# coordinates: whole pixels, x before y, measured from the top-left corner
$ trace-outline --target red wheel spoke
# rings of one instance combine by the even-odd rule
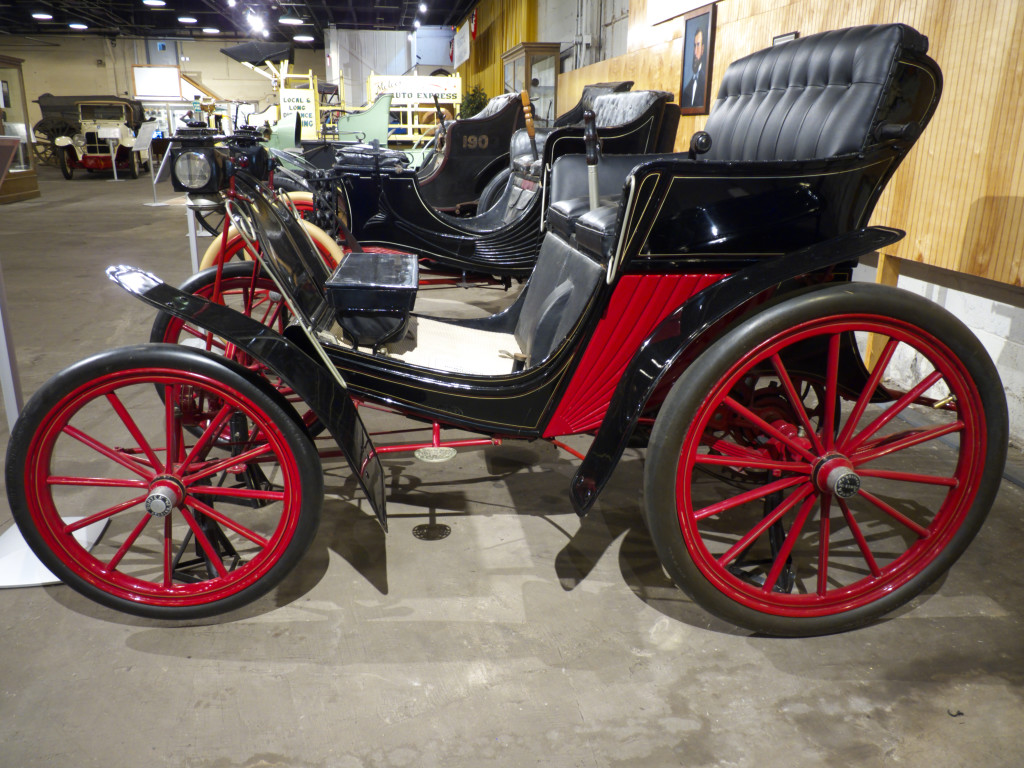
[[[769,528],[776,523],[790,510],[814,491],[813,487],[809,483],[791,494],[762,519],[758,524],[742,537],[724,554],[716,559],[721,565],[726,566],[738,557],[758,539]]]
[[[203,531],[187,508],[181,508],[181,513],[200,546],[204,552],[214,565],[220,577],[225,577],[228,573],[222,561],[220,556],[216,551]]]
[[[861,446],[859,450],[852,454],[851,459],[856,465],[872,461],[878,458],[963,430],[965,426],[964,421],[956,421],[949,424],[929,429],[913,430],[895,435],[886,436],[878,440],[868,442]]]
[[[700,454],[694,457],[694,463],[720,466],[761,469],[779,471],[792,472],[809,475],[811,470],[810,465],[796,462],[777,461],[756,456],[722,456],[707,454]]]
[[[771,568],[762,587],[762,592],[771,592],[777,582],[794,546],[800,535],[804,525],[814,505],[816,499],[812,496],[804,500],[794,522],[789,531],[783,544],[775,558]]]
[[[771,358],[771,362],[785,390],[791,405],[796,413],[801,424],[804,428],[806,434],[811,441],[816,451],[823,454],[826,450],[811,423],[805,408],[779,355],[775,354]]]
[[[113,392],[107,394],[107,399],[131,435],[145,454],[154,469],[159,473],[164,469],[160,461],[121,401]]]
[[[143,494],[85,517],[73,523],[70,523],[65,526],[64,531],[70,533],[85,528],[99,521],[107,519],[124,511],[145,502],[148,494]]]
[[[181,419],[178,411],[181,406],[181,385],[166,385],[164,393],[166,449],[167,460],[166,467],[168,471],[172,470],[179,459],[179,453],[182,443],[181,428]]]
[[[805,482],[810,487],[805,476],[781,479],[714,504],[694,511],[693,516],[695,520],[702,520],[754,500],[760,499],[773,493],[793,487]]]
[[[199,480],[206,478],[235,466],[246,464],[269,453],[271,449],[270,444],[263,444],[235,456],[228,457],[208,465],[193,474],[183,477],[182,481],[187,485],[191,485]]]
[[[223,514],[214,508],[190,496],[186,498],[186,503],[198,511],[264,549],[269,543],[267,539]]]
[[[847,444],[841,444],[841,449],[848,454],[854,452],[869,438],[888,423],[900,413],[912,404],[925,392],[943,378],[941,372],[935,370],[917,385],[887,408],[855,437]]]
[[[156,467],[151,467],[147,470],[144,464],[133,457],[125,456],[122,449],[112,448],[107,446],[78,429],[69,425],[63,428],[62,432],[75,439],[132,472],[150,481],[160,470]]]
[[[116,570],[121,560],[135,542],[146,526],[152,518],[149,514],[143,513],[141,519],[107,564],[107,568],[111,571]]]
[[[851,531],[865,561],[874,577],[881,576],[881,570],[871,552],[867,541],[861,529],[844,499],[837,499],[844,518]]]
[[[229,498],[275,501],[282,501],[286,496],[285,491],[261,490],[246,488],[234,488],[222,486],[201,486],[193,485],[190,489],[190,493],[203,496],[215,496]]]
[[[839,445],[845,444],[856,427],[869,403],[873,394],[877,390],[886,369],[898,345],[897,341],[890,337],[874,366],[866,384],[848,418],[845,425],[840,434],[837,441]]]
[[[47,485],[60,485],[90,487],[114,487],[137,488],[147,488],[149,483],[139,480],[104,478],[94,478],[67,476],[51,476],[46,479]]]
[[[819,543],[818,564],[817,595],[822,598],[828,593],[828,573],[831,527],[830,519],[832,498],[831,494],[825,494],[821,496],[819,518]]]
[[[721,401],[729,408],[783,443],[794,452],[812,462],[817,458],[804,447],[792,438],[784,434],[776,428],[728,395]]]
[[[929,531],[925,528],[914,522],[888,504],[877,497],[866,491],[862,488],[859,492],[859,494],[895,520],[914,532],[921,538],[925,538],[929,536]]]
[[[173,552],[173,541],[171,521],[170,515],[164,518],[163,557],[163,584],[164,588],[171,588],[173,581],[173,565],[174,561]]]
[[[839,334],[835,333],[828,339],[828,357],[825,363],[825,398],[822,430],[825,434],[825,448],[831,451],[835,446],[836,408],[836,404],[839,400]]]
[[[220,433],[229,415],[234,412],[232,408],[224,404],[210,421],[183,462],[179,471],[182,473],[208,451],[208,447]]]
[[[958,480],[954,477],[945,477],[913,473],[886,470],[858,469],[857,472],[862,477],[872,477],[906,482],[948,486],[948,487],[958,487]]]

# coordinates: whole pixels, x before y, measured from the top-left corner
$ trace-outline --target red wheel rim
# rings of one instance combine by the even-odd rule
[[[116,371],[80,386],[56,403],[36,432],[28,453],[25,480],[34,525],[49,551],[79,578],[113,597],[138,603],[168,607],[194,606],[221,600],[254,585],[276,565],[295,533],[301,506],[301,487],[296,459],[285,437],[258,404],[222,382],[198,374],[161,368]],[[90,553],[74,536],[77,530],[105,521],[108,529]],[[164,517],[158,504],[148,512],[146,504],[169,487],[180,490],[180,501]],[[228,421],[236,425],[234,444],[225,446],[224,427]],[[81,518],[71,524],[63,518]]]
[[[747,608],[784,617],[828,616],[868,605],[908,583],[938,557],[959,530],[972,504],[983,471],[986,436],[981,402],[962,363],[941,340],[906,322],[878,316],[859,315],[822,318],[799,324],[764,341],[731,365],[705,398],[684,438],[676,475],[676,505],[685,546],[702,574],[722,593]],[[851,392],[844,375],[845,356],[873,332],[885,341],[882,352],[867,381]],[[904,374],[908,358],[918,361],[914,379],[895,388],[891,377]],[[870,402],[880,384],[897,398],[882,404]],[[816,365],[800,365],[809,348],[820,350]],[[954,458],[936,449],[955,445]],[[819,371],[811,387],[811,369]]]

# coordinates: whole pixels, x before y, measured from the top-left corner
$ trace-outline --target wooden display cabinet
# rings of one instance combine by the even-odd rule
[[[560,43],[525,42],[518,45],[502,54],[504,93],[517,93],[527,89],[534,108],[534,120],[540,126],[550,126],[555,119]]]
[[[32,134],[28,119],[28,112],[22,70],[23,59],[0,55],[0,122],[0,134],[18,138],[19,144],[6,178],[0,186],[0,205],[40,196],[35,168]]]

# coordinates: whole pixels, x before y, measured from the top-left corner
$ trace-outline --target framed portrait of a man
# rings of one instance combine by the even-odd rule
[[[713,48],[715,28],[715,7],[712,3],[685,14],[684,25],[682,74],[679,102],[682,114],[688,115],[708,114],[710,106],[711,72],[713,57]]]

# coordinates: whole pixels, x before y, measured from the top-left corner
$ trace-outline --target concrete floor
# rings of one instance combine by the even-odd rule
[[[837,636],[792,641],[760,638],[713,620],[670,584],[659,567],[639,510],[643,452],[630,450],[594,512],[582,523],[570,509],[566,489],[577,462],[546,444],[504,444],[433,466],[402,458],[387,461],[391,532],[385,536],[360,501],[345,495],[346,470],[328,464],[324,521],[310,553],[279,589],[241,612],[185,626],[168,626],[104,610],[62,586],[0,590],[0,767],[122,766],[213,768],[572,766],[1018,766],[1024,764],[1024,532],[1021,488],[1006,481],[985,529],[949,575],[909,606],[876,625]],[[21,379],[26,398],[56,371],[96,350],[145,340],[153,314],[106,279],[102,270],[111,263],[137,264],[176,284],[190,272],[183,207],[144,207],[153,198],[148,178],[111,184],[102,174],[67,181],[44,167],[41,199],[0,208],[0,252]],[[450,536],[434,541],[414,535],[431,522],[451,526]],[[0,534],[12,525],[7,504],[1,504]]]

